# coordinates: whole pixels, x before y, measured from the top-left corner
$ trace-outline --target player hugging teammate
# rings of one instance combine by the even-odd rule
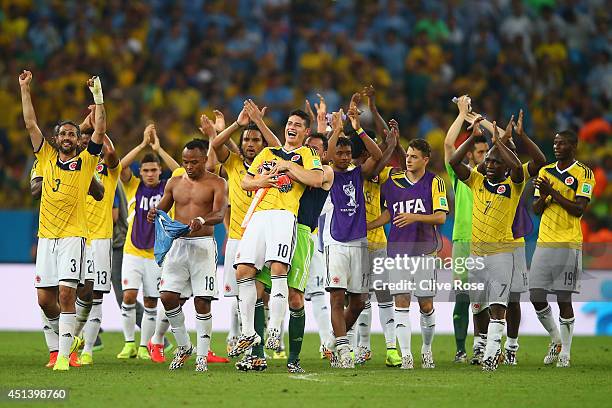
[[[48,366],[59,372],[93,362],[93,349],[102,319],[102,297],[110,291],[113,203],[118,182],[126,192],[129,220],[121,272],[124,346],[117,359],[136,358],[164,362],[164,336],[170,327],[178,345],[169,368],[178,370],[195,351],[195,371],[206,372],[209,363],[221,361],[209,350],[212,333],[212,301],[218,297],[217,254],[213,226],[227,220],[228,234],[223,294],[233,300],[227,356],[245,356],[235,364],[241,371],[262,371],[268,368],[264,348],[280,353],[285,314],[289,310],[289,354],[286,366],[288,373],[305,373],[300,360],[305,325],[304,298],[312,300],[323,352],[333,367],[349,369],[372,358],[370,339],[372,300],[376,299],[385,337],[387,366],[413,369],[409,308],[412,294],[418,299],[422,340],[421,367],[435,368],[432,346],[435,330],[436,261],[442,243],[439,231],[449,211],[444,180],[427,169],[433,153],[427,140],[411,140],[405,153],[399,142],[399,125],[394,119],[386,123],[376,108],[374,87],[370,86],[352,96],[346,117],[342,109],[329,115],[321,95],[316,114],[294,109],[287,117],[283,145],[263,120],[266,111],[247,99],[236,121],[226,128],[223,114],[215,110],[215,123],[202,115],[200,131],[210,140],[193,139],[182,150],[182,168],[161,146],[155,125],[146,126],[142,142],[120,160],[106,131],[106,116],[100,79],[94,76],[88,82],[95,104],[81,126],[66,120],[55,126],[53,138],[45,139],[38,126],[29,90],[32,74],[25,70],[19,77],[24,119],[37,160],[31,174],[32,195],[41,197],[39,233],[35,280],[49,354]],[[500,361],[516,366],[521,293],[528,292],[538,318],[552,338],[544,363],[569,368],[574,319],[571,294],[579,292],[582,269],[580,221],[596,184],[591,170],[576,160],[577,136],[569,130],[555,134],[553,147],[557,162],[545,166],[545,156],[523,130],[523,112],[503,130],[472,111],[468,95],[456,99],[459,112],[444,141],[446,167],[455,191],[455,226],[453,234],[453,258],[482,258],[466,275],[455,269],[453,279],[481,285],[485,290],[457,291],[454,316],[456,343],[455,363],[468,361],[465,346],[470,302],[474,316],[475,337],[473,362],[486,371],[496,370]],[[532,228],[523,193],[527,180],[536,176],[534,212],[543,216],[530,274],[526,267],[524,238]],[[194,298],[197,342],[191,343],[182,307],[189,296]],[[359,106],[362,95],[367,98],[377,132],[362,129]],[[135,344],[136,298],[142,286],[144,302],[140,347]],[[560,311],[559,326],[555,323],[545,295],[555,293]],[[456,142],[464,121],[470,122],[471,135],[456,149]],[[132,174],[131,165],[144,148],[153,150],[140,159],[139,178]],[[171,179],[162,179],[162,161],[172,173]],[[493,135],[491,148],[483,134],[483,126]],[[327,315],[324,292],[329,292],[331,316]],[[526,153],[531,160],[521,164],[516,152]],[[373,273],[383,257],[384,273]],[[241,130],[238,146],[230,137]],[[502,351],[501,340],[507,326],[507,339]],[[264,314],[264,302],[269,306],[269,322]],[[409,259],[389,266],[388,260]],[[376,134],[386,137],[377,145]],[[309,129],[316,119],[316,133]],[[393,158],[399,167],[388,165]]]

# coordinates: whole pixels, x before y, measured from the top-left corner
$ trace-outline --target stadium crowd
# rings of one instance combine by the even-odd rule
[[[507,119],[521,108],[526,108],[526,130],[552,161],[552,138],[557,130],[576,129],[581,143],[578,159],[593,169],[597,183],[592,202],[583,220],[584,242],[611,242],[612,164],[612,23],[606,0],[489,0],[408,2],[394,1],[286,1],[282,0],[170,1],[62,1],[3,0],[0,18],[0,206],[8,209],[35,205],[26,192],[33,158],[24,133],[19,94],[13,78],[24,67],[36,71],[38,78],[34,92],[39,122],[46,135],[59,118],[79,120],[89,99],[82,85],[93,71],[105,79],[110,135],[118,142],[118,151],[137,143],[147,120],[154,120],[167,150],[176,158],[183,144],[198,134],[199,115],[217,108],[233,119],[239,113],[247,97],[270,109],[266,119],[273,131],[283,127],[286,111],[318,101],[317,92],[325,97],[330,112],[339,109],[363,83],[375,85],[377,106],[384,118],[398,120],[403,139],[424,138],[433,146],[432,171],[444,174],[442,150],[445,131],[457,112],[448,102],[454,95],[471,94],[475,110],[489,117]],[[370,111],[364,109],[365,124]]]

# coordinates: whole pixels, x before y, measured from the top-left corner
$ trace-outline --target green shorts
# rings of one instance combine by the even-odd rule
[[[308,281],[309,269],[314,249],[314,242],[311,237],[311,231],[309,227],[301,224],[297,224],[297,235],[295,251],[291,263],[291,267],[288,273],[288,286],[297,290],[304,292]],[[268,288],[271,288],[271,272],[269,267],[264,266],[261,271],[257,274],[256,279]]]
[[[453,268],[453,280],[459,280],[464,283],[468,283],[468,271],[465,267],[465,262],[470,256],[471,244],[471,240],[457,240],[453,242],[452,250]]]

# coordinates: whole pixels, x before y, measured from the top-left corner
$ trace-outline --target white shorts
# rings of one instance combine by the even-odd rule
[[[388,271],[389,277],[389,290],[391,295],[412,294],[418,298],[429,297],[434,297],[437,292],[435,284],[437,280],[436,257],[431,255],[425,255],[421,256],[412,256],[405,258],[402,257],[401,263]],[[396,267],[404,266],[400,269]]]
[[[552,248],[537,246],[532,261],[530,272],[530,289],[543,289],[550,292],[565,291],[576,293],[580,292],[581,285],[582,265],[582,250],[571,248]]]
[[[112,248],[112,239],[95,239],[87,242],[86,251],[86,267],[85,280],[94,280],[94,290],[100,292],[109,293],[111,288],[111,270]]]
[[[234,263],[235,257],[238,247],[240,240],[228,238],[226,243],[225,254],[224,268],[223,275],[224,291],[223,295],[226,297],[235,297],[238,293],[237,289],[236,274],[236,270],[234,267]]]
[[[159,285],[161,277],[161,269],[157,264],[154,259],[141,257],[124,253],[122,264],[122,290],[138,290],[142,285],[143,289],[143,297],[159,298]]]
[[[323,253],[319,252],[315,247],[310,264],[308,279],[304,294],[306,300],[310,300],[313,295],[325,293],[326,272],[326,268]],[[317,235],[313,233],[312,237],[316,243]]]
[[[368,257],[370,278],[370,292],[375,291],[375,281],[384,282],[389,282],[389,271],[382,266],[387,255],[386,248],[382,248],[375,250],[368,250]]]
[[[61,280],[62,285],[76,288],[85,270],[85,239],[81,237],[67,237],[54,239],[40,238],[38,242],[35,272],[35,287],[39,288],[59,286]]]
[[[529,287],[529,280],[527,271],[526,260],[525,247],[526,246],[522,245],[514,249],[513,256],[513,264],[512,277],[510,289],[510,293],[523,293],[528,291]]]
[[[239,244],[234,263],[234,267],[241,264],[252,264],[257,270],[261,270],[264,265],[269,266],[271,262],[280,262],[290,266],[294,251],[296,242],[296,218],[290,211],[284,210],[265,210],[254,213],[247,227]]]
[[[337,244],[330,244],[325,247],[325,257],[327,272],[326,289],[344,289],[349,293],[360,294],[369,292],[370,282],[369,263],[367,241],[361,246],[348,246]]]
[[[204,237],[184,237],[175,239],[170,250],[167,254],[163,264],[159,289],[161,293],[165,291],[180,293],[185,291],[186,286],[190,286],[194,297],[217,298],[218,291],[216,277],[217,255],[216,242],[212,236]]]
[[[510,291],[510,287],[512,279],[513,259],[513,252],[507,252],[479,257],[482,261],[481,265],[469,270],[468,275],[468,280],[470,284],[479,284],[481,289],[476,289],[470,290],[470,302],[482,305],[498,304],[507,305]],[[475,260],[477,255],[471,255]]]

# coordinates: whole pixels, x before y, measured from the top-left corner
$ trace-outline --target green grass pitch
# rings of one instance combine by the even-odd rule
[[[441,407],[477,406],[516,407],[609,406],[612,387],[612,342],[610,337],[576,337],[573,342],[572,367],[566,370],[543,366],[542,361],[548,343],[544,337],[521,336],[518,367],[501,366],[496,373],[482,373],[478,367],[453,364],[454,342],[452,336],[436,336],[434,343],[435,370],[422,370],[418,359],[421,341],[419,334],[413,337],[413,353],[415,357],[415,369],[411,371],[387,368],[384,364],[384,341],[381,335],[372,335],[373,359],[364,366],[351,370],[330,369],[327,360],[320,360],[318,352],[318,335],[306,334],[302,356],[302,365],[308,374],[287,375],[284,360],[269,360],[269,369],[264,373],[237,372],[232,364],[210,364],[208,373],[193,372],[195,358],[191,358],[181,370],[170,372],[167,364],[161,365],[136,360],[120,361],[115,358],[122,345],[122,336],[118,333],[102,333],[105,349],[94,354],[94,365],[71,370],[64,374],[43,367],[48,358],[42,333],[0,332],[0,387],[4,392],[9,388],[37,388],[60,387],[69,389],[69,401],[46,403],[52,405],[83,407],[147,407],[220,406],[351,407],[408,406]],[[213,349],[224,355],[224,333],[214,333]],[[7,403],[5,398],[0,404],[4,406],[43,406],[40,402]]]

